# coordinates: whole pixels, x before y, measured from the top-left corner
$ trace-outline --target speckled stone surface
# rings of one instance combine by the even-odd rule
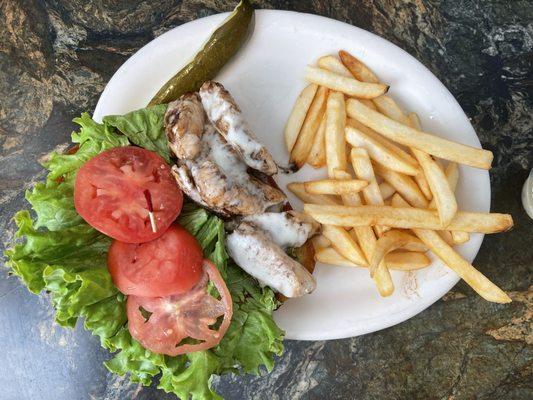
[[[513,304],[495,305],[483,301],[461,282],[452,292],[419,315],[395,327],[357,338],[325,342],[286,342],[286,351],[271,374],[263,377],[226,377],[214,380],[216,388],[229,399],[533,399],[533,288],[533,224],[520,205],[520,188],[533,164],[532,94],[533,2],[514,0],[439,0],[263,1],[254,2],[258,8],[278,8],[318,14],[344,21],[375,33],[400,46],[424,63],[453,93],[472,122],[484,146],[496,154],[492,175],[492,210],[512,213],[517,227],[511,232],[486,238],[474,264],[511,295]],[[9,218],[23,205],[23,190],[44,176],[36,160],[51,150],[66,143],[73,126],[71,120],[81,112],[93,109],[108,79],[127,58],[154,37],[179,24],[214,13],[231,10],[232,5],[222,1],[76,0],[0,0],[0,225],[4,246],[10,239],[14,228]],[[46,296],[31,296],[21,284],[2,269],[0,283],[0,400],[50,399],[59,400],[104,399],[173,399],[154,388],[142,388],[107,372],[101,363],[107,356],[95,339],[81,328],[72,331],[61,329],[53,323],[53,312]]]

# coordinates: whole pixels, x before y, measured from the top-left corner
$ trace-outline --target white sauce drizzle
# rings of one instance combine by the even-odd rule
[[[240,112],[236,112],[232,107],[231,103],[224,99],[220,92],[220,88],[215,86],[212,90],[201,90],[200,93],[201,100],[209,119],[215,123],[221,120],[228,128],[227,132],[225,136],[227,141],[239,149],[247,164],[254,169],[261,170],[264,162],[260,159],[254,159],[252,156],[259,153],[264,147],[254,136]]]
[[[310,223],[299,221],[285,212],[280,213],[266,213],[248,216],[244,218],[245,221],[249,221],[268,234],[275,243],[282,248],[302,246],[307,240],[312,233],[313,227]]]

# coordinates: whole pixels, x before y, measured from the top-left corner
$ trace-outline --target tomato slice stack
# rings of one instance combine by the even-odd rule
[[[183,194],[176,184],[165,161],[155,153],[141,148],[130,146],[108,150],[91,159],[79,170],[76,178],[74,198],[76,210],[93,227],[114,239],[108,254],[108,268],[114,283],[123,294],[128,295],[127,304],[128,325],[131,334],[146,348],[154,352],[172,356],[211,348],[220,342],[229,326],[232,315],[232,301],[228,290],[217,268],[209,261],[203,259],[202,250],[194,237],[174,221],[181,211]],[[212,283],[218,292],[217,298],[208,293],[208,282]]]

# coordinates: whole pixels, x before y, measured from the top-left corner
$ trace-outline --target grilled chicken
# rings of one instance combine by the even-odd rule
[[[177,101],[170,103],[164,119],[169,147],[179,159],[194,159],[200,151],[201,145],[201,138],[203,134],[205,123],[205,113],[199,97],[197,93],[187,93]]]
[[[272,157],[266,148],[258,141],[246,122],[243,117],[241,111],[230,94],[221,84],[211,81],[207,81],[202,86],[199,91],[202,104],[210,120],[225,139],[232,146],[239,152],[244,161],[248,166],[265,174],[270,176],[278,173],[278,168]]]
[[[320,226],[318,223],[306,215],[297,211],[291,210],[291,211],[275,213],[271,212],[247,216],[242,219],[242,221],[249,222],[269,235],[274,243],[284,249],[291,247],[300,247],[311,237],[317,232]]]
[[[169,104],[165,117],[167,138],[171,149],[178,158],[178,163],[172,169],[174,175],[181,188],[191,199],[223,216],[240,215],[248,215],[262,213],[270,207],[286,202],[286,197],[282,192],[263,182],[248,173],[248,169],[237,150],[228,143],[225,139],[205,117],[204,110],[196,94],[186,94],[176,101]]]
[[[316,283],[313,277],[302,265],[285,253],[284,249],[274,242],[275,235],[271,235],[260,228],[252,222],[244,221],[226,238],[226,243],[229,254],[238,265],[249,274],[256,278],[262,285],[266,285],[287,297],[298,297],[312,292],[316,288]]]
[[[172,167],[172,172],[181,189],[194,201],[225,217],[236,217],[226,225],[234,224],[235,229],[227,238],[227,247],[230,255],[238,265],[262,283],[269,286],[287,297],[297,297],[313,291],[316,285],[314,278],[302,265],[285,253],[284,249],[288,247],[301,247],[317,230],[319,225],[297,212],[265,212],[280,209],[286,198],[282,192],[269,184],[269,177],[278,171],[278,167],[265,147],[258,142],[243,119],[240,110],[228,92],[218,83],[206,82],[198,93],[190,93],[169,104],[165,117],[165,130],[170,148],[177,158],[177,164]]]

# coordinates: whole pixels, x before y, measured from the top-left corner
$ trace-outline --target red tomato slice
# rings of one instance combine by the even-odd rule
[[[204,260],[204,275],[198,284],[187,293],[165,297],[144,298],[135,296],[129,296],[127,302],[127,312],[129,328],[132,337],[139,341],[144,347],[156,353],[172,356],[208,349],[218,344],[228,329],[232,315],[232,302],[230,294],[217,268],[209,260]],[[220,299],[213,297],[207,293],[207,287],[208,279],[214,284],[220,295]],[[191,338],[200,341],[200,343],[190,344],[180,344],[185,338]],[[218,329],[211,329],[212,325],[216,323],[218,318],[224,316]],[[150,313],[146,319],[141,312],[141,308]]]
[[[74,197],[75,208],[82,218],[96,229],[113,238],[128,243],[141,243],[160,237],[180,213],[183,201],[183,195],[171,174],[169,167],[163,159],[155,153],[138,147],[129,146],[110,149],[94,157],[84,164],[78,171],[75,184]],[[147,200],[144,193],[147,189],[151,197],[157,230],[153,232],[149,217]]]
[[[108,252],[108,268],[114,283],[123,294],[147,297],[162,297],[189,291],[201,279],[203,257],[202,250],[194,237],[178,224],[172,224],[163,235],[153,241],[137,244],[126,243],[114,240]]]

